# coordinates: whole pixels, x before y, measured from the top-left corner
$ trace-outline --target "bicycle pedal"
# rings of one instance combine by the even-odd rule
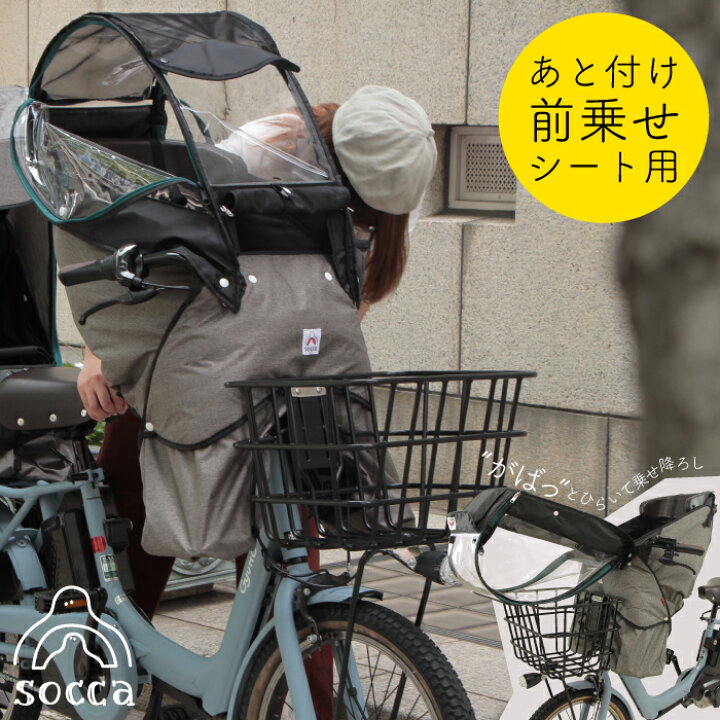
[[[74,590],[65,589],[59,596],[56,590],[43,590],[35,593],[35,607],[37,611],[46,614],[52,611],[56,614],[76,612],[84,612],[88,610],[88,596],[93,609],[96,613],[104,608],[107,595],[105,589],[96,589],[88,591],[87,594]],[[53,609],[53,602],[58,598]]]
[[[76,590],[65,590],[58,596],[56,590],[41,590],[35,593],[35,609],[39,612],[47,614],[52,611],[56,614],[60,613],[79,612],[87,612],[88,606],[87,600],[89,595],[93,609],[98,607],[99,594],[97,590],[90,590],[87,595]],[[53,609],[53,603],[57,595],[57,600]]]

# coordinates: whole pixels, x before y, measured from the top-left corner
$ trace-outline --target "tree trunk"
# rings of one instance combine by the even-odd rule
[[[720,42],[720,2],[685,0],[678,2],[658,2],[654,0],[626,0],[629,13],[653,23],[673,36],[694,60],[704,80],[709,97],[711,124],[706,152],[696,173],[683,190],[664,207],[639,220],[627,222],[619,256],[619,268],[638,342],[640,379],[645,407],[645,453],[648,464],[657,464],[659,458],[686,458],[691,470],[683,474],[720,475],[720,135],[716,121],[720,111]],[[682,147],[678,147],[678,158],[682,158]]]

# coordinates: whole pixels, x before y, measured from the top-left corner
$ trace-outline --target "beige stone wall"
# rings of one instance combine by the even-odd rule
[[[622,10],[622,0],[544,0],[532,2],[525,0],[470,0],[470,34],[468,67],[467,125],[497,125],[497,108],[504,79],[513,61],[528,42],[544,29],[569,17],[590,12],[617,12]]]
[[[383,84],[392,86],[414,98],[425,107],[434,123],[460,124],[465,122],[468,43],[468,0],[277,0],[228,0],[229,8],[245,14],[268,28],[275,38],[282,53],[301,66],[300,78],[311,102],[332,101],[342,102],[360,86],[366,84]]]
[[[28,58],[28,0],[0,0],[1,19],[0,24],[0,84],[5,85],[15,84],[23,86],[27,85],[29,59]]]
[[[525,386],[524,398],[535,437],[526,453],[529,462],[583,475],[599,490],[639,471],[635,457],[635,423],[624,418],[641,413],[635,386],[635,361],[625,309],[614,277],[618,227],[582,224],[551,213],[520,188],[514,220],[446,215],[447,126],[455,124],[496,124],[498,99],[505,73],[524,44],[550,24],[581,12],[622,10],[621,0],[268,0],[168,0],[152,2],[152,11],[238,10],[269,28],[283,53],[302,67],[300,79],[311,101],[344,100],[362,83],[390,84],[423,103],[436,127],[441,162],[423,207],[424,216],[412,237],[408,271],[395,297],[371,309],[365,327],[373,362],[378,369],[433,368],[525,368],[538,370],[539,377]],[[90,10],[146,11],[148,2],[100,0],[1,0],[0,53],[3,82],[25,83],[50,37],[71,18]],[[64,341],[79,342],[61,299],[60,332]]]

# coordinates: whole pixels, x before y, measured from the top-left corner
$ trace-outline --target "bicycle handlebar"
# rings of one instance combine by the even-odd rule
[[[698,546],[678,543],[676,539],[660,536],[656,536],[649,542],[649,546],[658,548],[664,551],[664,555],[660,561],[666,563],[671,563],[675,555],[680,554],[687,554],[701,556],[705,555],[705,548]]]
[[[84,264],[67,266],[59,271],[58,276],[63,285],[67,287],[102,280],[114,280],[133,289],[139,289],[143,287],[143,279],[149,270],[155,267],[179,266],[187,268],[187,260],[175,251],[163,251],[142,255],[136,244],[129,244],[120,248],[109,256]]]
[[[59,271],[58,276],[62,284],[67,287],[99,280],[115,280],[116,276],[116,260],[114,252],[112,255],[89,263],[66,266]]]
[[[704,547],[689,545],[680,545],[680,544],[675,547],[675,551],[678,553],[682,553],[695,555],[700,556],[704,555],[706,551]]]

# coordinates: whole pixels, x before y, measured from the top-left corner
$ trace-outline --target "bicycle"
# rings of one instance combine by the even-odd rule
[[[608,717],[618,720],[631,720],[633,716],[622,693],[613,686],[608,666],[612,653],[612,641],[617,628],[618,600],[586,596],[569,605],[555,603],[550,606],[517,607],[505,606],[506,617],[511,629],[512,643],[517,656],[535,668],[540,674],[529,674],[523,677],[523,686],[532,687],[544,678],[563,680],[564,689],[553,695],[531,716],[531,720],[547,720],[569,718],[576,720],[603,720]],[[713,607],[700,618],[705,624],[696,663],[693,667],[681,671],[677,658],[668,650],[668,661],[674,664],[679,678],[674,685],[658,695],[649,695],[641,678],[619,675],[629,697],[646,720],[659,717],[677,705],[720,708],[720,577],[697,589],[699,596],[711,602]],[[575,619],[587,617],[594,613],[598,623],[591,629],[578,627]],[[557,631],[548,633],[542,630],[543,619],[551,617]],[[565,682],[567,677],[585,675],[581,681]]]
[[[101,284],[89,289],[92,301],[70,302],[93,350],[113,311],[93,327],[94,314],[150,302],[142,326],[159,329],[154,314],[168,299],[161,336],[148,340],[127,362],[144,366],[148,377],[119,380],[129,401],[146,416],[154,404],[149,384],[170,378],[160,367],[182,322],[201,329],[223,317],[256,317],[256,340],[267,327],[266,307],[279,319],[296,309],[297,319],[270,339],[301,330],[302,353],[235,342],[247,328],[223,331],[226,367],[215,373],[214,412],[226,397],[229,416],[201,437],[164,438],[180,446],[219,447],[243,414],[255,433],[244,447],[256,462],[256,515],[264,521],[245,565],[222,646],[212,658],[200,658],[161,635],[134,609],[117,564],[128,530],[103,504],[103,480],[83,440],[89,428],[76,395],[74,373],[56,368],[17,368],[0,382],[0,452],[11,451],[49,433],[63,441],[54,449],[72,465],[61,479],[39,470],[0,485],[0,567],[8,587],[0,611],[1,652],[9,695],[8,718],[35,718],[43,701],[83,720],[124,718],[143,681],[202,716],[319,719],[303,660],[327,672],[320,687],[330,698],[334,720],[471,719],[473,712],[456,675],[434,645],[420,632],[423,604],[414,624],[385,609],[361,583],[363,567],[372,553],[447,539],[447,529],[428,530],[429,509],[451,510],[478,490],[485,451],[496,461],[507,459],[522,373],[433,373],[347,379],[294,380],[271,392],[256,414],[270,422],[255,426],[254,403],[240,409],[241,386],[222,387],[232,371],[249,376],[259,366],[276,375],[291,366],[308,373],[302,357],[318,354],[321,328],[304,326],[303,305],[326,317],[324,348],[340,337],[327,361],[359,360],[341,367],[366,368],[366,354],[355,320],[361,294],[350,195],[290,63],[264,28],[235,12],[214,13],[88,13],[64,26],[48,45],[13,124],[11,154],[20,182],[46,219],[65,231],[56,238],[71,262],[119,248],[112,256],[59,273],[65,285],[108,279],[123,285],[123,295],[109,298]],[[355,578],[310,572],[307,546],[363,551]],[[399,430],[372,414],[375,391],[397,398],[407,383],[411,399],[410,421]],[[299,124],[297,153],[279,139],[249,130],[250,120],[272,119],[279,113]],[[267,266],[268,305],[248,301],[258,277],[249,268]],[[484,397],[488,409],[477,433],[468,429],[471,395]],[[239,474],[214,473],[213,483],[246,482],[230,445],[224,458]],[[416,562],[429,590],[439,552],[430,549]],[[180,266],[180,285],[157,282],[177,273],[148,274],[154,267]],[[360,403],[342,416],[345,438],[334,406],[348,396]],[[460,475],[473,442],[481,451],[469,473]],[[160,425],[144,416],[147,448]],[[208,544],[173,543],[191,557]],[[332,433],[308,443],[301,434],[307,429]],[[123,322],[111,344],[119,348],[130,325]],[[187,315],[206,298],[210,302],[198,320]],[[187,506],[197,477],[188,469]],[[182,390],[201,388],[211,371]],[[447,466],[448,481],[439,482],[440,462]],[[228,545],[244,548],[245,534]],[[356,424],[355,411],[372,422]],[[392,453],[402,472],[390,470]],[[207,338],[193,345],[204,354]],[[237,371],[241,357],[253,363]],[[275,254],[287,259],[273,269]]]
[[[143,683],[151,683],[154,695],[169,694],[197,716],[258,719],[301,717],[305,720],[330,720],[319,695],[330,696],[335,720],[435,719],[470,720],[475,717],[466,693],[448,661],[419,627],[432,580],[438,580],[440,552],[433,548],[448,537],[448,528],[428,529],[430,508],[451,511],[479,488],[484,455],[506,460],[511,438],[525,434],[513,428],[521,381],[531,372],[377,374],[351,378],[311,378],[229,383],[254,397],[262,392],[264,401],[249,404],[248,423],[256,476],[257,544],[249,553],[220,649],[212,657],[201,657],[163,636],[137,611],[125,591],[116,557],[127,543],[127,523],[107,512],[102,471],[96,468],[84,437],[94,426],[85,416],[75,389],[74,369],[37,367],[13,372],[0,383],[0,425],[15,443],[51,432],[73,447],[72,473],[66,480],[49,482],[41,475],[0,485],[0,572],[9,580],[0,607],[0,681],[8,699],[3,720],[36,720],[44,703],[81,720],[119,720],[128,714]],[[415,570],[427,578],[424,597],[415,623],[381,606],[379,594],[362,586],[362,569],[373,554],[423,544],[431,547],[419,556]],[[307,547],[362,550],[356,576],[311,572],[307,562]],[[486,409],[480,430],[469,429],[471,398],[482,383]],[[398,429],[394,409],[403,397],[411,397],[410,421]],[[480,449],[470,472],[462,462],[473,444]],[[378,480],[391,474],[392,454],[401,471],[390,485]],[[376,485],[367,484],[367,457],[374,458]],[[448,463],[448,482],[436,479],[441,463]],[[66,635],[56,630],[68,625],[82,628]],[[148,717],[157,712],[157,702],[151,702]],[[87,280],[89,268],[75,268]],[[40,635],[39,622],[51,628]]]
[[[627,697],[614,686],[610,671],[614,671],[643,718],[653,720],[678,705],[720,708],[720,577],[698,588],[699,597],[709,601],[712,607],[700,617],[705,624],[695,665],[682,671],[675,653],[665,647],[672,616],[690,593],[712,537],[713,518],[717,508],[713,492],[655,498],[642,503],[639,515],[618,526],[578,510],[509,488],[484,490],[472,503],[449,519],[453,533],[448,561],[463,581],[502,603],[511,647],[515,657],[535,669],[521,677],[520,685],[528,690],[544,681],[550,697],[532,716],[530,720],[606,720],[632,720]],[[493,563],[493,544],[506,549],[512,536],[529,543],[528,554],[536,553],[531,566],[507,569]],[[665,664],[673,664],[679,679],[658,695],[649,695],[642,678],[659,673]],[[549,681],[561,681],[563,690],[555,693]]]

